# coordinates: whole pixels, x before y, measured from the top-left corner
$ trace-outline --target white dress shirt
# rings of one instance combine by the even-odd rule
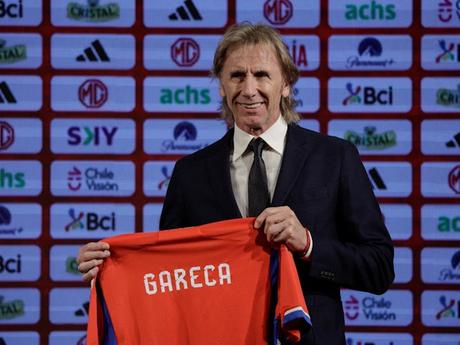
[[[253,161],[253,152],[247,149],[249,142],[255,137],[237,127],[236,122],[234,126],[233,148],[233,152],[230,156],[230,173],[233,192],[240,211],[243,217],[248,216],[248,177]],[[262,153],[262,157],[266,166],[268,187],[271,201],[272,200],[281,164],[284,149],[287,130],[287,124],[283,117],[280,115],[275,123],[263,133],[259,136],[265,141],[266,145]]]

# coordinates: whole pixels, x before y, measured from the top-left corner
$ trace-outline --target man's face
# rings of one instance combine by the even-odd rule
[[[284,79],[273,48],[269,45],[257,44],[237,47],[229,51],[220,76],[220,93],[222,97],[226,97],[226,102],[232,113],[238,127],[248,133],[259,136],[275,122],[280,114],[280,103],[281,97],[287,97],[290,90]]]

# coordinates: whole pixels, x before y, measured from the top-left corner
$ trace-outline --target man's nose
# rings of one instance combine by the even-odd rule
[[[242,84],[242,88],[241,91],[243,96],[248,97],[254,97],[257,93],[257,83],[254,77],[249,76],[245,78]]]

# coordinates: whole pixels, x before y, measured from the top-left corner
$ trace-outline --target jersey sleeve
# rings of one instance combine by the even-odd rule
[[[299,341],[302,333],[307,331],[311,326],[311,322],[310,318],[303,294],[292,254],[285,246],[281,246],[279,253],[278,293],[278,302],[276,306],[276,317],[281,328],[281,332],[287,340],[297,342]]]

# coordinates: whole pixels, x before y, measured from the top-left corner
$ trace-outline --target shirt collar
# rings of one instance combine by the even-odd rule
[[[285,138],[287,131],[287,124],[282,115],[280,115],[275,123],[259,136],[270,146],[271,150],[272,149],[281,155],[283,154],[285,142]],[[254,136],[247,133],[238,127],[235,122],[234,126],[233,149],[232,161],[233,162],[240,158],[246,150],[249,143],[254,137]]]

